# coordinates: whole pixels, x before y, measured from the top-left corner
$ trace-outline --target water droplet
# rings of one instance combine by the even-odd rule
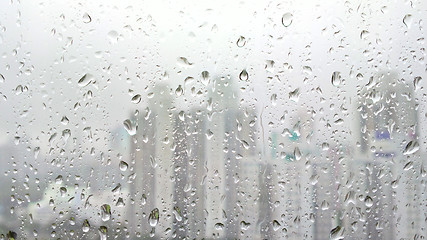
[[[206,136],[209,141],[214,135],[214,134],[209,128],[206,132]]]
[[[265,67],[266,71],[271,72],[271,73],[274,72],[274,65],[276,63],[272,60],[267,60],[266,63]]]
[[[373,202],[374,203],[372,198],[370,196],[366,196],[364,202],[365,202],[365,206],[369,208],[373,206]]]
[[[413,168],[413,163],[414,162],[410,161],[409,162],[405,164],[404,169],[405,171],[409,170]]]
[[[362,30],[360,34],[360,39],[366,39],[368,37],[369,33],[367,30]]]
[[[93,79],[93,75],[87,73],[87,75],[86,73],[83,77],[82,76],[78,82],[78,86],[83,87],[84,87],[91,83]]]
[[[241,221],[240,224],[241,229],[244,230],[248,230],[251,224],[244,221]]]
[[[61,197],[64,197],[67,192],[67,189],[64,187],[60,187],[60,191]]]
[[[421,87],[421,83],[422,77],[418,76],[416,77],[415,77],[413,82],[414,86],[414,91],[416,91],[420,89]]]
[[[84,13],[83,18],[83,22],[86,23],[90,23],[92,20],[89,14],[88,13]]]
[[[118,41],[118,33],[115,31],[114,30],[110,31],[107,35],[107,36],[110,41],[110,43],[117,43]]]
[[[292,101],[297,102],[299,101],[300,91],[299,93],[299,88],[295,89],[295,90],[290,92],[289,95],[289,99]]]
[[[110,205],[106,204],[105,204],[101,206],[101,217],[102,221],[105,221],[103,222],[110,220],[111,216],[111,209]]]
[[[414,140],[415,141],[410,141],[406,146],[403,152],[403,155],[409,155],[414,153],[418,151],[420,147],[419,146],[418,142]]]
[[[67,125],[69,121],[69,119],[65,116],[63,116],[61,120],[61,122],[63,125]]]
[[[124,201],[122,197],[119,197],[116,203],[117,208],[118,207],[122,207],[125,206]]]
[[[7,236],[7,240],[16,240],[17,238],[17,233],[13,232],[14,231],[10,231],[8,232],[6,238]]]
[[[410,14],[408,14],[404,16],[403,21],[404,24],[408,29],[411,28],[412,23],[413,19],[412,15]]]
[[[183,57],[179,57],[177,61],[178,65],[182,67],[187,68],[193,65],[193,63],[191,63],[186,59],[188,58]]]
[[[119,166],[119,167],[121,171],[126,171],[128,168],[128,164],[125,162],[124,161],[120,161]]]
[[[206,85],[205,86],[209,84],[210,80],[209,73],[208,71],[204,71],[201,73],[202,79],[201,78],[202,84]]]
[[[344,229],[339,226],[336,227],[330,231],[330,239],[333,240],[337,240],[344,239],[343,235],[344,233]]]
[[[279,230],[281,226],[279,222],[276,220],[274,220],[273,223],[273,230],[275,231]]]
[[[100,226],[98,230],[99,236],[100,236],[100,240],[107,240],[107,234],[108,230],[106,226]]]
[[[62,175],[58,175],[56,179],[55,178],[55,183],[59,185],[60,184],[62,184],[63,179]]]
[[[132,97],[131,102],[137,104],[141,101],[141,95],[140,94],[136,94],[136,95]]]
[[[282,22],[283,26],[288,27],[292,24],[293,20],[293,15],[290,13],[285,13],[282,17]]]
[[[237,41],[236,43],[239,48],[242,48],[244,45],[245,47],[246,41],[245,37],[241,36],[240,36]]]
[[[224,224],[220,223],[216,223],[214,227],[215,227],[216,230],[220,230],[224,229]]]
[[[239,75],[240,80],[245,81],[247,81],[249,77],[248,74],[248,73],[244,68],[244,71],[243,69]]]
[[[0,83],[4,83],[5,81],[5,79],[3,75],[1,73],[0,76]]]
[[[301,159],[302,155],[300,151],[299,147],[295,147],[294,152],[295,160],[297,160],[297,161]]]
[[[134,124],[128,119],[126,119],[123,123],[125,128],[128,133],[128,134],[132,136],[136,134],[137,128],[138,127]]]
[[[334,72],[333,72],[331,80],[333,86],[337,87],[340,86],[341,82],[341,79],[340,72],[336,71]]]
[[[276,106],[277,104],[277,94],[272,94],[271,99],[270,99],[273,106]]]
[[[86,233],[87,232],[90,230],[90,225],[88,220],[86,219],[85,219],[82,225],[82,231]]]
[[[154,228],[158,224],[159,220],[159,210],[160,209],[156,208],[152,210],[149,216],[148,223],[149,221],[150,226]]]
[[[181,85],[180,84],[176,90],[175,89],[175,93],[177,96],[181,96],[182,95],[184,91]]]
[[[179,221],[183,220],[182,219],[182,215],[180,210],[179,207],[175,206],[173,212],[174,215],[176,220]]]

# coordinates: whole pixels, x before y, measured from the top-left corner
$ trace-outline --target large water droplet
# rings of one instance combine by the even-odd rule
[[[420,147],[419,146],[418,142],[414,140],[415,141],[410,141],[406,146],[403,152],[403,155],[409,155],[414,153],[418,151]]]
[[[128,168],[128,164],[125,162],[124,161],[120,161],[119,166],[119,167],[121,171],[126,171]]]
[[[148,221],[150,225],[150,226],[154,228],[158,224],[159,220],[159,210],[160,209],[156,208],[152,210],[149,216]]]
[[[422,77],[418,76],[416,77],[415,77],[413,82],[414,86],[414,91],[416,91],[420,89],[421,87],[421,83]]]
[[[275,231],[279,230],[281,226],[279,222],[276,220],[274,220],[273,223],[273,230]]]
[[[106,221],[110,220],[111,216],[111,209],[110,205],[106,204],[105,204],[101,206],[101,217],[102,221]]]
[[[409,29],[410,28],[412,24],[413,18],[411,14],[408,14],[404,16],[403,21],[404,25]]]
[[[173,212],[174,215],[176,220],[179,221],[183,220],[182,219],[182,217],[181,210],[178,208],[180,207],[175,206]]]
[[[245,81],[247,81],[249,77],[248,73],[244,68],[244,71],[243,69],[239,75],[240,80]]]
[[[98,230],[99,236],[100,236],[100,240],[107,240],[107,234],[108,230],[106,226],[100,226]]]
[[[123,123],[125,128],[128,133],[128,134],[132,136],[136,134],[137,128],[135,124],[133,123],[128,119],[126,119]]]
[[[86,73],[88,74],[86,74],[82,77],[80,78],[78,82],[78,86],[83,87],[87,86],[88,84],[92,82],[93,78],[93,75]]]
[[[246,41],[245,37],[241,36],[240,36],[237,41],[237,43],[236,41],[237,46],[241,48],[241,47],[245,46],[246,42]]]
[[[206,85],[205,86],[209,84],[210,80],[209,73],[208,71],[203,71],[201,74],[202,78],[201,80],[202,84]]]
[[[224,227],[224,224],[220,223],[216,223],[214,227],[215,227],[216,230],[220,230],[224,229],[225,225]]]
[[[131,102],[137,104],[141,101],[141,95],[140,94],[136,94],[136,95],[132,97]]]
[[[365,202],[365,206],[369,208],[373,206],[373,202],[374,203],[372,198],[370,196],[366,196],[364,202]]]
[[[86,219],[85,219],[82,225],[82,231],[84,232],[88,232],[90,229],[90,225],[88,220]]]
[[[181,96],[182,95],[184,91],[181,85],[180,84],[176,90],[175,89],[175,93],[177,96]]]
[[[339,226],[336,227],[330,231],[330,239],[333,240],[337,240],[344,239],[343,235],[344,233],[344,229]]]
[[[289,99],[292,101],[297,102],[299,101],[300,91],[299,93],[299,88],[295,89],[295,90],[290,92],[289,95]]]
[[[292,24],[293,20],[293,15],[290,13],[285,13],[282,17],[282,22],[283,26],[288,27]]]

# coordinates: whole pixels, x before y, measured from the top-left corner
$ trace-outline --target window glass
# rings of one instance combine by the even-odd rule
[[[427,238],[426,154],[427,134],[427,97],[425,28],[427,1],[340,1],[336,0],[280,1],[225,1],[165,1],[107,0],[101,1],[5,0],[0,2],[0,186],[0,239],[375,239],[423,239]]]

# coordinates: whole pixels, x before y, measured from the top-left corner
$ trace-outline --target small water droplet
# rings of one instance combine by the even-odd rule
[[[247,81],[249,77],[248,73],[244,68],[244,71],[243,69],[239,75],[240,80],[245,81]]]
[[[277,104],[277,94],[272,94],[271,99],[270,99],[273,106],[276,106]]]
[[[209,84],[210,80],[209,73],[208,71],[204,71],[201,73],[202,79],[201,78],[202,84],[206,85],[205,86]]]
[[[293,15],[290,13],[285,13],[282,17],[282,22],[283,26],[288,27],[292,24],[293,20]]]
[[[92,20],[89,14],[88,13],[84,13],[83,18],[83,22],[86,23],[90,23]]]
[[[184,91],[181,85],[180,84],[176,90],[175,89],[175,93],[177,96],[181,96],[182,95]]]
[[[236,43],[239,48],[241,48],[245,46],[246,42],[246,41],[245,37],[241,36],[240,36],[237,41]]]
[[[116,31],[112,30],[113,31],[108,32],[107,36],[110,41],[110,43],[117,43],[118,41],[118,33]]]
[[[336,227],[330,231],[330,239],[333,240],[337,240],[344,239],[343,235],[344,233],[344,229],[339,226]]]
[[[409,170],[413,168],[413,163],[414,162],[410,161],[409,162],[405,164],[404,169],[405,171]]]
[[[422,77],[418,76],[416,77],[415,77],[413,82],[414,86],[414,91],[416,91],[420,89],[421,87],[421,83]]]
[[[289,99],[292,101],[297,102],[299,101],[300,91],[299,93],[299,88],[295,89],[295,90],[290,92],[289,95]]]
[[[132,97],[131,102],[137,104],[141,101],[141,95],[140,94],[136,94],[136,95]]]
[[[336,71],[334,72],[333,72],[331,80],[333,86],[337,87],[340,86],[341,82],[341,79],[340,72]]]

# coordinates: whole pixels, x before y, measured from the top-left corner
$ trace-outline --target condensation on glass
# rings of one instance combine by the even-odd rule
[[[0,3],[0,185],[0,239],[367,239],[423,239],[427,237],[426,153],[427,111],[425,29],[427,2],[422,0],[392,2],[376,1],[224,1],[135,1],[41,1],[5,0]]]

